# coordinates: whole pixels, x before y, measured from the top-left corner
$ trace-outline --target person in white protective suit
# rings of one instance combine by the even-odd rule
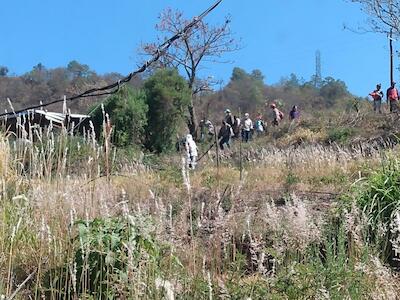
[[[188,168],[194,170],[196,166],[197,162],[198,153],[197,148],[197,146],[191,134],[188,134],[186,137],[185,148],[186,148],[187,158],[187,164]]]

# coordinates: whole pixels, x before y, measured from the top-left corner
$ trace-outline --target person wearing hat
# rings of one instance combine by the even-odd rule
[[[399,94],[397,89],[395,86],[396,83],[392,81],[391,86],[389,89],[387,89],[386,97],[387,95],[387,104],[390,105],[390,112],[394,113],[399,111],[398,103],[399,99]]]
[[[374,109],[375,114],[377,111],[381,114],[382,112],[381,107],[382,101],[382,97],[383,99],[384,95],[381,89],[381,84],[377,84],[375,90],[369,94],[373,99]]]
[[[233,125],[234,127],[235,121],[235,120],[230,110],[231,109],[226,109],[225,112],[225,119],[226,123],[230,125],[232,129]]]
[[[243,124],[243,134],[242,141],[246,142],[247,143],[251,138],[251,133],[253,129],[253,123],[249,116],[249,113],[245,113],[245,118]]]

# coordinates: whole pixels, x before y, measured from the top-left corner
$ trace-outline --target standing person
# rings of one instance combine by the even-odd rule
[[[253,123],[249,116],[249,113],[245,113],[245,117],[243,123],[243,136],[242,141],[246,142],[247,143],[251,138],[251,133],[253,129]]]
[[[382,113],[381,106],[382,102],[382,98],[384,97],[383,91],[381,89],[381,84],[377,84],[375,90],[369,94],[373,99],[374,109],[375,114],[377,111],[381,114]]]
[[[224,144],[226,144],[229,149],[230,147],[230,139],[233,133],[232,131],[232,127],[224,120],[222,122],[222,126],[219,131],[218,136],[220,149],[223,150],[224,150]]]
[[[255,130],[257,134],[257,136],[262,135],[264,133],[265,129],[265,124],[262,118],[262,116],[260,113],[257,117],[255,124]]]
[[[235,123],[235,121],[234,117],[231,112],[230,109],[226,109],[225,112],[225,120],[227,124],[231,126],[232,129]]]
[[[197,159],[198,155],[197,146],[191,134],[187,134],[185,143],[185,147],[187,155],[187,164],[188,168],[194,170],[197,163]]]
[[[234,117],[234,126],[233,124],[232,129],[234,134],[234,138],[239,138],[240,134],[241,121],[239,117],[235,116]]]
[[[276,106],[276,104],[272,103],[274,104],[271,104],[272,113],[271,118],[272,116],[272,122],[273,126],[279,126],[279,124],[283,118],[283,114]]]
[[[292,109],[289,114],[290,120],[293,121],[297,121],[300,117],[300,111],[299,111],[297,106],[295,104],[292,108]]]
[[[397,89],[395,86],[396,83],[392,81],[391,86],[388,90],[387,88],[386,98],[387,96],[387,102],[390,106],[390,112],[398,112],[399,110],[398,102],[399,100],[399,94]]]
[[[210,141],[214,136],[214,127],[211,121],[209,120],[208,119],[205,123],[205,124],[207,131],[207,136],[209,137],[206,139]]]

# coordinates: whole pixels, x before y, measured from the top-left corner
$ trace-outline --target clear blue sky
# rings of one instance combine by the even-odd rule
[[[209,65],[201,72],[206,76],[210,75],[228,82],[233,67],[237,66],[249,71],[256,68],[261,70],[266,78],[265,83],[270,84],[278,82],[281,77],[294,73],[308,80],[315,71],[315,51],[320,49],[322,57],[322,75],[335,77],[345,81],[350,91],[357,95],[365,96],[372,90],[377,82],[381,82],[384,88],[388,86],[388,42],[386,37],[378,34],[356,34],[343,28],[343,24],[356,28],[368,18],[360,11],[359,7],[344,0],[253,0],[249,1],[226,0],[206,19],[211,23],[219,23],[227,13],[232,16],[232,27],[237,37],[242,39],[242,49],[226,57],[235,63]],[[40,62],[49,68],[64,66],[70,61],[75,59],[86,64],[99,73],[116,72],[126,74],[135,69],[141,60],[137,53],[140,43],[155,41],[156,32],[154,28],[159,13],[167,6],[183,10],[186,16],[197,15],[215,0],[144,0],[140,1],[128,0],[1,0],[0,18],[1,26],[0,64],[8,67],[11,73],[22,74]],[[394,77],[398,79],[397,69]]]

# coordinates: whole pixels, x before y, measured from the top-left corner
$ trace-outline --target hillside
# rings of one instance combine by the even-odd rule
[[[98,143],[91,134],[85,138],[64,133],[44,136],[30,143],[11,143],[3,137],[0,144],[1,172],[3,182],[0,229],[0,293],[9,295],[16,290],[16,299],[33,298],[110,298],[193,299],[215,298],[224,299],[307,299],[312,298],[395,299],[399,292],[396,274],[398,238],[397,224],[399,163],[397,140],[388,133],[398,133],[397,120],[387,115],[374,116],[368,107],[330,121],[330,126],[317,119],[305,119],[289,131],[288,122],[247,144],[234,143],[229,151],[217,152],[214,147],[201,159],[197,170],[189,171],[183,162],[184,153],[155,154],[114,147],[106,142]],[[370,199],[377,199],[378,203],[393,203],[386,207],[374,207]],[[207,150],[208,144],[200,145],[202,155]],[[378,230],[383,230],[378,240],[375,235]]]

